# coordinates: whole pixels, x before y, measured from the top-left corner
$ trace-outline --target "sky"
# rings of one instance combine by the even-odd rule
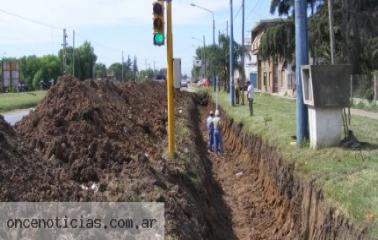
[[[40,56],[48,54],[57,54],[62,45],[63,37],[63,28],[67,28],[68,36],[68,44],[72,47],[72,30],[76,31],[76,38],[75,47],[87,40],[92,43],[99,62],[109,65],[115,62],[120,62],[123,50],[125,58],[137,56],[139,69],[151,68],[155,67],[158,69],[166,66],[166,47],[157,47],[152,44],[152,0],[32,0],[13,0],[3,2],[0,7],[0,57],[19,57],[27,55],[35,55]],[[230,0],[172,0],[173,8],[173,23],[174,57],[182,59],[183,73],[190,75],[195,49],[203,44],[200,40],[204,35],[207,43],[212,43],[212,19],[211,14],[198,8],[190,6],[191,2],[214,11],[215,16],[217,37],[218,31],[226,33],[226,21],[230,19]],[[246,0],[246,24],[245,35],[249,38],[251,29],[259,20],[264,19],[275,18],[269,12],[270,0]],[[241,42],[241,0],[233,0],[234,14],[234,37],[237,42]]]

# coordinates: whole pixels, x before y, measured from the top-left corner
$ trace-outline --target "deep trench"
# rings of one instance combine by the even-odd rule
[[[322,191],[315,187],[312,180],[308,181],[296,176],[294,172],[294,166],[284,162],[277,149],[265,143],[259,138],[246,133],[241,125],[228,118],[221,111],[222,119],[222,130],[225,150],[224,154],[218,155],[207,151],[207,133],[205,122],[211,106],[199,107],[200,119],[198,123],[198,129],[202,137],[200,141],[202,156],[208,168],[212,188],[209,194],[215,210],[222,219],[216,226],[209,226],[214,231],[223,233],[214,235],[208,239],[252,239],[256,240],[269,239],[366,239],[366,229],[357,229],[343,216],[325,202]]]

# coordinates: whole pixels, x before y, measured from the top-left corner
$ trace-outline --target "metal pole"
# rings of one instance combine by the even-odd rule
[[[215,36],[215,29],[216,31],[215,22],[215,18],[213,14],[213,45],[216,45]]]
[[[124,81],[124,53],[122,50],[122,66],[121,70],[122,68],[121,72],[122,71],[121,75],[121,79],[123,83]]]
[[[229,37],[229,30],[228,32],[229,27],[228,24],[229,26],[228,21],[227,19],[226,24],[226,36]]]
[[[175,127],[174,112],[174,106],[173,71],[173,51],[172,16],[172,0],[167,0],[167,9],[166,7],[167,15],[167,71],[167,88],[168,110],[168,154],[170,158],[173,158],[175,153],[175,130],[174,125]]]
[[[72,60],[73,63],[72,66],[73,70],[72,68],[72,74],[74,78],[75,76],[75,30],[73,30],[73,45]]]
[[[231,106],[234,106],[235,104],[235,95],[234,76],[234,62],[233,45],[234,40],[233,31],[233,0],[230,0],[230,42],[229,46],[230,64],[230,102]]]
[[[242,96],[242,105],[246,104],[245,103],[244,88],[246,80],[245,77],[246,77],[245,74],[245,0],[242,0],[242,54],[241,61],[242,67],[241,80],[242,78],[241,84],[239,81],[239,88]],[[243,87],[240,89],[241,85]]]
[[[205,36],[203,36],[203,40],[204,50],[203,49],[204,57],[204,77],[206,80],[207,76],[207,72],[206,59],[207,61],[206,56],[206,43]]]
[[[63,58],[63,73],[66,74],[67,57],[66,46],[67,48],[67,38],[66,29],[63,29],[63,43],[62,45],[64,49]]]
[[[295,0],[295,24],[296,34],[295,38],[296,46],[296,95],[297,93],[296,102],[296,130],[297,146],[302,147],[304,141],[308,136],[308,123],[307,108],[304,104],[302,88],[301,66],[308,64],[308,45],[307,22],[307,1],[303,0]]]
[[[330,38],[330,42],[331,60],[331,64],[335,64],[335,56],[334,58],[335,50],[335,44],[334,46],[335,40],[333,26],[333,2],[332,0],[328,0],[329,19],[329,24]]]

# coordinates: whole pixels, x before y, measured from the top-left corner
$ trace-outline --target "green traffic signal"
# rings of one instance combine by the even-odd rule
[[[161,33],[155,33],[154,36],[154,40],[153,38],[154,42],[154,45],[160,46],[164,45],[164,35]]]

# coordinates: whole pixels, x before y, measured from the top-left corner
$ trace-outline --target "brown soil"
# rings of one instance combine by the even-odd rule
[[[212,180],[207,177],[205,164],[201,159],[199,151],[192,140],[199,138],[191,129],[193,123],[189,120],[196,111],[194,95],[187,93],[176,92],[176,119],[182,129],[186,129],[190,136],[179,141],[178,148],[179,157],[187,154],[192,160],[186,163],[180,159],[168,160],[163,156],[166,145],[166,92],[164,84],[148,82],[142,84],[132,83],[124,85],[116,85],[111,82],[78,81],[69,77],[63,77],[49,92],[47,96],[30,115],[25,118],[13,129],[0,118],[0,201],[150,201],[166,202],[166,235],[176,239],[229,239],[231,232],[227,225],[227,212],[222,205],[222,201],[212,200],[207,191],[215,192]],[[94,184],[98,187],[94,189],[88,188]],[[218,202],[216,209],[211,205]]]
[[[36,109],[13,129],[0,117],[0,201],[157,201],[166,203],[166,234],[168,239],[208,239],[212,240],[257,239],[362,239],[365,232],[358,232],[342,217],[324,203],[322,195],[312,184],[294,176],[293,166],[284,163],[277,150],[267,145],[258,138],[244,133],[241,126],[228,119],[223,119],[223,126],[226,153],[220,156],[208,154],[206,148],[204,122],[208,109],[202,108],[200,113],[195,103],[195,96],[188,93],[176,92],[177,158],[168,161],[164,156],[166,141],[166,91],[164,85],[152,82],[117,85],[111,82],[78,81],[69,77],[64,77],[49,91],[48,95]],[[97,189],[87,189],[95,183]]]
[[[220,183],[224,193],[223,198],[227,206],[231,209],[232,227],[234,233],[237,239],[255,240],[266,239],[295,239],[295,233],[292,231],[290,221],[287,221],[289,206],[284,204],[281,197],[277,195],[277,190],[272,186],[266,186],[264,179],[259,177],[259,166],[253,162],[247,148],[233,144],[232,141],[238,141],[232,131],[224,131],[224,142],[225,150],[224,154],[219,155],[212,153],[209,154],[209,158],[212,164],[212,170],[214,178]],[[209,109],[203,110],[203,127],[205,124],[206,114]],[[231,128],[223,121],[223,129]],[[203,137],[207,139],[207,133]],[[204,128],[202,132],[207,132]]]
[[[325,201],[321,190],[314,186],[314,180],[307,180],[295,175],[293,165],[285,162],[276,148],[264,143],[260,138],[246,133],[241,124],[235,123],[232,119],[224,118],[222,124],[223,135],[225,148],[225,154],[221,155],[210,153],[208,156],[212,164],[212,172],[215,180],[219,182],[224,193],[223,197],[226,207],[230,209],[230,215],[232,230],[235,235],[235,239],[288,239],[319,239],[326,240],[331,239],[350,240],[365,239],[367,230],[354,227],[345,217],[333,208]],[[203,132],[206,133],[205,126],[206,115],[209,111],[210,107],[202,109],[202,120]],[[203,134],[205,140],[208,134]]]

